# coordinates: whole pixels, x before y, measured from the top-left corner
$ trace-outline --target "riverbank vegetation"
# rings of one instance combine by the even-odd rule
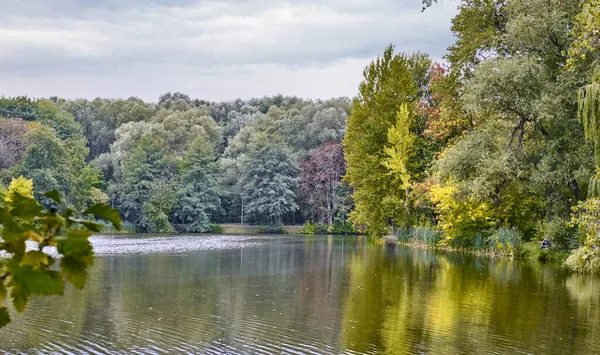
[[[394,54],[391,46],[365,70],[358,97],[354,101],[344,141],[348,165],[346,179],[354,190],[355,208],[350,216],[355,223],[364,224],[371,235],[385,235],[389,224],[401,240],[418,240],[428,244],[456,249],[485,250],[495,254],[514,255],[521,253],[523,242],[548,238],[552,244],[551,250],[576,250],[569,259],[569,264],[581,271],[594,271],[597,267],[597,213],[595,209],[598,163],[591,159],[598,144],[598,82],[593,72],[598,65],[599,21],[597,1],[548,1],[520,0],[511,2],[489,1],[462,1],[451,26],[457,40],[449,49],[444,65],[434,64],[423,54]],[[435,230],[426,232],[416,226],[430,226]],[[411,128],[407,131],[399,131],[398,126]],[[403,113],[408,105],[410,114]]]
[[[312,100],[281,96],[213,103],[178,93],[166,93],[154,104],[135,98],[124,99],[0,98],[0,179],[4,186],[32,183],[35,195],[54,189],[60,192],[67,206],[79,211],[94,203],[108,203],[119,210],[126,229],[142,232],[217,232],[219,223],[236,223],[263,226],[262,232],[282,232],[284,224],[304,224],[303,233],[355,233],[358,228],[377,238],[392,232],[402,240],[423,240],[425,244],[514,256],[522,253],[522,243],[549,239],[553,245],[540,259],[553,259],[552,252],[575,250],[567,263],[579,271],[599,270],[598,232],[600,72],[598,65],[600,20],[598,0],[550,0],[480,1],[462,0],[451,27],[456,39],[442,62],[437,63],[425,53],[396,53],[392,44],[365,68],[356,98]],[[425,0],[425,10],[435,4]]]

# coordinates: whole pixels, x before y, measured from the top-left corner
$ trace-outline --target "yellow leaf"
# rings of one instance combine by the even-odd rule
[[[30,251],[26,253],[25,254],[21,262],[21,265],[30,265],[34,267],[34,268],[39,266],[40,264],[47,265],[49,264],[49,260],[47,255],[40,251]]]
[[[34,231],[27,231],[23,234],[26,238],[26,239],[35,241],[39,243],[41,243],[44,239],[41,235]]]

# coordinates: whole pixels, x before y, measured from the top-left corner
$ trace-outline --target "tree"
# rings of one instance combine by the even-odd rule
[[[32,125],[21,119],[8,119],[0,117],[0,170],[6,169],[14,166],[19,163],[24,153],[26,146],[26,141],[25,139],[27,132],[31,130]]]
[[[282,223],[282,217],[288,213],[295,212],[298,208],[295,191],[298,185],[298,164],[296,158],[288,147],[281,143],[275,142],[267,145],[251,154],[241,180],[241,194],[243,199],[248,202],[244,205],[244,213],[257,221],[270,225],[278,225]]]
[[[210,231],[211,225],[212,215],[217,212],[220,205],[220,196],[221,192],[218,183],[218,167],[213,160],[213,148],[204,139],[200,137],[193,142],[185,155],[180,180],[180,184],[177,189],[178,205],[174,213],[174,218],[176,222],[182,225],[184,230],[188,232],[205,232]]]
[[[143,136],[136,142],[132,151],[122,156],[119,168],[120,172],[111,188],[111,195],[126,220],[134,224],[141,231],[172,231],[173,227],[165,221],[164,215],[168,216],[173,205],[169,192],[176,176],[176,167],[172,158],[169,154],[166,142],[161,137],[148,134]],[[159,196],[166,198],[164,206]]]
[[[600,0],[585,0],[581,2],[581,12],[576,16],[572,34],[575,40],[569,48],[569,59],[567,65],[572,69],[577,62],[593,60],[598,57],[598,51],[600,48]]]
[[[354,101],[344,140],[345,156],[347,167],[345,178],[354,190],[355,209],[351,214],[351,220],[357,225],[366,225],[367,232],[378,237],[385,233],[390,221],[394,224],[400,219],[394,201],[387,202],[389,197],[398,195],[394,177],[388,174],[389,170],[380,163],[386,158],[385,147],[388,143],[387,136],[388,131],[396,122],[398,113],[402,104],[413,103],[419,99],[418,94],[420,88],[416,87],[413,69],[418,68],[418,60],[404,55],[393,55],[393,46],[389,46],[382,56],[373,61],[363,72],[364,79],[359,86],[359,95]]]
[[[13,179],[12,180],[8,187],[7,193],[4,202],[8,205],[12,204],[13,196],[16,194],[28,198],[33,198],[33,181],[20,176],[20,177]]]
[[[321,222],[332,225],[337,214],[340,208],[339,203],[342,201],[338,195],[340,191],[340,185],[345,172],[345,164],[343,150],[343,146],[339,143],[328,143],[316,151],[307,159],[301,164],[300,181],[300,189],[304,203],[307,207],[304,213],[309,217],[316,218]]]
[[[390,170],[390,173],[400,180],[399,188],[404,191],[404,206],[405,214],[404,219],[405,227],[409,228],[409,189],[411,186],[411,175],[409,171],[409,160],[413,153],[415,137],[410,130],[411,125],[410,114],[407,104],[403,104],[398,112],[396,124],[389,129],[387,134],[389,145],[384,147],[384,152],[387,156],[381,163]]]

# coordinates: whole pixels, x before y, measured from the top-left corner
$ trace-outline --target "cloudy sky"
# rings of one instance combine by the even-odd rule
[[[180,91],[195,97],[211,100],[227,100],[276,94],[293,95],[309,98],[325,98],[355,95],[364,67],[390,43],[394,44],[397,51],[426,52],[439,60],[453,40],[450,30],[450,19],[456,12],[456,2],[443,1],[421,13],[421,0],[195,0],[0,0],[0,96],[26,95],[36,97],[58,96],[71,98],[118,97],[136,96],[154,102],[162,93]]]

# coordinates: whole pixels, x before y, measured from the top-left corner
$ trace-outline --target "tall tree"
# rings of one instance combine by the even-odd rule
[[[217,212],[220,205],[220,189],[218,185],[218,167],[213,160],[213,148],[202,137],[198,137],[190,146],[184,157],[183,165],[180,177],[180,183],[177,189],[178,201],[178,205],[175,210],[174,214],[175,222],[183,225],[183,229],[188,232],[205,232],[210,231],[210,225],[213,214]]]
[[[394,201],[389,201],[388,197],[397,195],[397,185],[394,177],[388,174],[389,170],[380,163],[386,158],[385,147],[387,143],[388,131],[395,123],[402,104],[413,103],[418,100],[419,87],[414,83],[423,81],[415,79],[415,74],[422,66],[421,56],[395,55],[393,46],[388,46],[381,57],[379,57],[363,70],[364,79],[359,86],[359,95],[354,101],[344,141],[347,170],[345,178],[354,189],[355,210],[351,214],[351,220],[358,225],[365,225],[368,233],[377,236],[385,234],[390,222],[396,225],[400,217]]]
[[[385,167],[389,169],[391,174],[395,176],[399,181],[399,189],[404,192],[404,224],[407,229],[410,225],[409,220],[409,190],[411,186],[411,174],[409,170],[409,160],[414,154],[414,148],[415,136],[410,130],[411,124],[410,113],[407,104],[403,104],[400,109],[397,115],[397,120],[394,126],[390,127],[387,134],[388,138],[388,144],[384,148],[384,152],[386,156],[382,162]]]
[[[339,185],[342,183],[342,178],[345,173],[345,165],[343,147],[340,143],[328,143],[316,151],[307,159],[301,164],[300,183],[300,188],[308,217],[313,217],[324,223],[333,224],[336,215],[340,207],[338,204],[341,200],[338,195],[340,191]]]
[[[289,148],[283,144],[275,142],[267,145],[251,154],[241,180],[241,195],[246,202],[244,206],[244,213],[259,222],[271,225],[277,225],[282,223],[282,219],[285,215],[296,211],[299,207],[296,202],[296,192],[298,185],[298,166],[297,159]]]

